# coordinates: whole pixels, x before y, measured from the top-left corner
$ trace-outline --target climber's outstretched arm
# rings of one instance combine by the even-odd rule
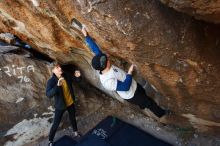
[[[93,51],[95,55],[97,55],[102,54],[102,53],[98,46],[94,41],[88,34],[85,39],[86,42],[88,46],[91,50],[92,51]]]
[[[87,32],[85,27],[83,27],[82,30],[82,32],[85,37],[85,42],[86,42],[88,46],[95,55],[103,54],[102,53],[100,49],[93,39],[89,36]]]

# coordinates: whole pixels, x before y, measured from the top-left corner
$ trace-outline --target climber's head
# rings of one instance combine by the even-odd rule
[[[60,77],[61,76],[63,72],[60,64],[56,61],[54,62],[52,62],[50,66],[51,66],[52,72],[58,77]]]
[[[110,60],[109,62],[108,58],[106,54],[100,54],[95,56],[94,56],[92,60],[92,66],[95,70],[99,70],[100,72],[104,70],[105,70],[105,69],[110,67]]]

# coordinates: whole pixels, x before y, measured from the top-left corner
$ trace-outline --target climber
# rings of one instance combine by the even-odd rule
[[[132,73],[134,69],[134,65],[131,65],[127,73],[119,68],[111,64],[110,60],[106,54],[102,53],[98,46],[88,34],[88,33],[85,27],[82,27],[82,32],[85,38],[85,42],[86,42],[88,46],[95,55],[92,60],[92,66],[94,69],[99,71],[100,80],[105,89],[112,91],[116,91],[120,96],[120,97],[124,99],[130,103],[137,105],[149,116],[153,117],[157,120],[167,114],[167,111],[158,106],[154,100],[146,95],[144,88],[132,78]]]
[[[54,137],[60,123],[63,113],[67,110],[69,114],[69,119],[70,119],[73,130],[73,136],[75,137],[79,137],[79,133],[78,133],[76,120],[75,115],[75,100],[74,91],[72,85],[73,81],[80,81],[81,79],[81,75],[80,71],[76,70],[74,74],[74,76],[66,73],[62,71],[60,64],[56,62],[52,62],[54,63],[51,63],[52,74],[53,72],[52,77],[48,80],[46,90],[46,96],[50,98],[54,98],[55,102],[55,113],[53,122],[49,135],[49,146],[52,146]]]

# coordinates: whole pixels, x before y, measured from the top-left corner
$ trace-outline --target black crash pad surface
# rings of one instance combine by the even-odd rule
[[[110,116],[109,116],[102,121],[94,128],[88,132],[85,136],[83,136],[79,142],[78,146],[171,146],[171,145],[137,128],[117,118]]]

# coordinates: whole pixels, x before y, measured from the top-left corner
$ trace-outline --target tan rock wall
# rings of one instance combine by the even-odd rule
[[[70,23],[73,16],[86,25],[91,36],[95,38],[104,51],[121,60],[131,63],[135,63],[139,74],[136,76],[142,76],[158,89],[166,98],[160,99],[160,104],[172,110],[178,114],[187,117],[192,124],[212,127],[210,131],[216,129],[215,126],[219,126],[220,120],[220,96],[220,83],[219,74],[220,70],[219,49],[220,30],[218,25],[211,24],[207,24],[203,22],[197,21],[190,17],[175,11],[154,0],[130,0],[126,1],[120,0],[100,0],[96,1],[84,0],[80,1],[76,0],[59,0],[55,1],[51,0],[34,1],[16,1],[0,1],[0,30],[6,32],[10,32],[18,36],[40,51],[64,63],[72,63],[76,65],[81,69],[88,80],[95,86],[100,88],[101,86],[95,72],[90,68],[91,53],[83,41],[81,33],[75,29],[71,29]],[[212,123],[203,122],[199,119],[202,119]]]

